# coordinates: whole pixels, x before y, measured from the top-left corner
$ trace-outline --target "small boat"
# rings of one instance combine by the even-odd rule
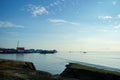
[[[86,53],[88,52],[84,52],[82,53]]]

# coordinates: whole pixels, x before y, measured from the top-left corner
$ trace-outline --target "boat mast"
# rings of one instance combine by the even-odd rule
[[[19,40],[17,43],[17,49],[19,46]]]

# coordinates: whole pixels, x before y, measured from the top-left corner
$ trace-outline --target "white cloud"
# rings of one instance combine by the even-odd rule
[[[32,16],[36,16],[46,14],[48,14],[48,12],[45,7],[41,6],[37,6],[32,4],[29,4],[28,7],[28,11],[30,11],[32,15]]]
[[[65,1],[63,0],[59,1],[57,0],[55,1],[54,1],[48,5],[52,7],[54,6],[57,6],[63,2]]]
[[[58,5],[58,2],[54,2],[49,5],[52,6]]]
[[[24,26],[11,23],[11,22],[0,21],[0,28],[3,28],[1,27],[6,28],[13,28],[11,27],[18,28],[24,28]]]
[[[72,22],[61,19],[49,19],[49,22],[56,23],[65,23],[75,25],[79,25],[79,23],[77,22]]]
[[[67,22],[70,24],[75,25],[79,25],[79,23],[77,22]]]
[[[67,23],[67,21],[60,19],[49,19],[49,22],[58,23]]]
[[[112,16],[98,16],[98,19],[109,20],[107,19],[112,19]]]
[[[112,30],[106,29],[102,29],[98,31],[105,32],[118,32],[118,30]]]
[[[114,28],[119,29],[120,28],[120,24],[116,25],[118,26],[114,26]]]
[[[120,18],[120,14],[118,14],[117,17]]]

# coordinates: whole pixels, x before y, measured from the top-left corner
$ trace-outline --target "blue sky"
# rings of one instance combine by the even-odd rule
[[[120,49],[120,0],[0,0],[0,47],[7,48],[15,48],[18,40],[20,41],[20,45],[18,46],[22,46],[26,48],[43,49],[56,49],[60,51],[79,51],[84,50],[84,51],[88,50],[93,51],[93,50],[98,51],[119,51]]]

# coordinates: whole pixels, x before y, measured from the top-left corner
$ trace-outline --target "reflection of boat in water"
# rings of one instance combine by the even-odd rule
[[[15,54],[16,56],[16,60],[24,60],[24,54]]]

